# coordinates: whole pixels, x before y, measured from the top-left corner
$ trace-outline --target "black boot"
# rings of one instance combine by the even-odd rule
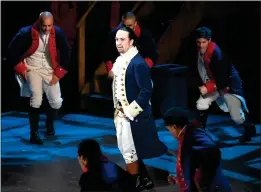
[[[250,141],[251,141],[252,137],[256,135],[256,129],[255,124],[254,124],[250,122],[245,122],[244,125],[244,132],[242,136],[243,137],[240,137],[239,141],[240,143],[244,143]]]
[[[39,120],[40,110],[41,109],[37,108],[30,107],[29,112],[30,129],[31,133],[30,134],[30,142],[33,144],[43,144],[43,140],[40,139],[38,132],[39,124]]]
[[[134,174],[136,175],[132,175],[132,176],[134,180],[133,182],[135,187],[135,192],[140,192],[144,190],[145,190],[145,188],[143,184],[142,176],[139,174]]]
[[[251,117],[250,113],[246,113],[245,115],[245,119],[246,118],[244,123],[243,124],[244,128],[244,132],[242,136],[239,140],[240,143],[242,143],[246,142],[251,141],[251,138],[256,135],[256,130],[255,125],[253,122],[252,124]]]
[[[146,168],[146,166],[142,160],[139,160],[139,172],[141,176],[142,182],[145,189],[149,190],[153,188],[154,188],[154,183],[150,177]]]
[[[57,117],[58,110],[57,109],[53,109],[49,104],[48,102],[46,109],[46,117],[47,115],[46,119],[45,126],[47,130],[46,131],[46,135],[49,136],[54,136],[55,134],[54,121]]]
[[[201,126],[201,128],[206,129],[206,125],[208,116],[208,110],[197,110],[196,119],[200,122]]]

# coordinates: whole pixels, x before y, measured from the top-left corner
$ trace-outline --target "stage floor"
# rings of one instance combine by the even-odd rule
[[[95,138],[100,142],[103,151],[110,159],[124,167],[124,162],[117,147],[114,125],[112,119],[85,115],[73,114],[68,114],[64,116],[56,122],[56,138],[46,139],[44,145],[40,146],[28,144],[29,136],[29,122],[26,113],[14,112],[2,114],[1,160],[2,172],[2,192],[18,192],[22,191],[41,192],[75,192],[79,191],[78,182],[81,171],[77,159],[77,145],[82,139],[89,138]],[[229,179],[235,192],[256,192],[260,191],[260,125],[257,125],[258,135],[250,142],[243,145],[239,145],[237,140],[242,130],[234,126],[227,116],[222,116],[210,115],[208,122],[208,132],[212,138],[216,141],[222,150],[222,154],[224,173]],[[176,157],[164,155],[158,158],[147,160],[145,162],[156,183],[156,188],[151,191],[164,192],[179,191],[178,187],[174,187],[168,184],[166,180],[167,171],[175,173]],[[164,127],[162,120],[156,120],[159,137],[170,149],[177,150],[177,142],[170,135]],[[42,138],[44,138],[44,125],[45,115],[41,115],[40,130]]]

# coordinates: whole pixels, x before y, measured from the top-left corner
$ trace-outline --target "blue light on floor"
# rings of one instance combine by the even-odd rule
[[[116,133],[112,119],[85,115],[71,114],[65,116],[60,120],[55,122],[56,128],[56,138],[52,139],[47,139],[44,135],[45,130],[44,125],[45,116],[41,115],[40,130],[40,134],[45,142],[43,146],[31,145],[24,141],[29,139],[30,130],[29,129],[29,120],[25,117],[26,113],[19,116],[2,116],[2,136],[1,140],[2,150],[2,166],[11,165],[39,164],[43,162],[54,161],[65,158],[77,161],[77,148],[78,144],[82,139],[89,138],[95,138],[100,142],[102,151],[109,156],[116,156],[117,162],[124,164],[122,157],[118,148],[115,136]],[[260,151],[260,138],[258,135],[245,145],[238,144],[237,138],[239,134],[238,129],[232,126],[223,125],[222,122],[230,119],[228,117],[210,116],[208,123],[208,132],[215,141],[225,144],[230,144],[234,145],[221,148],[223,161],[228,164],[238,165],[238,170],[244,169],[239,173],[235,170],[231,170],[227,166],[223,173],[229,177],[242,182],[248,182],[254,184],[260,184],[259,179],[244,170],[255,169],[260,170],[260,158],[256,158],[248,159],[250,154],[256,153]],[[169,172],[175,174],[176,159],[175,157],[163,155],[163,156],[144,161],[147,165],[168,171]],[[156,123],[160,140],[172,150],[177,150],[178,146],[177,142],[165,128],[162,120],[157,120]],[[257,133],[260,133],[260,125],[257,125]]]
[[[247,166],[255,169],[260,170],[261,168],[260,160],[261,160],[260,158],[256,158],[256,159],[251,160],[245,163]]]
[[[225,176],[232,178],[236,180],[239,180],[243,182],[257,182],[258,180],[258,179],[245,175],[235,172],[228,170],[224,170],[223,168],[223,172]],[[260,181],[259,182],[260,184]]]
[[[237,145],[239,146],[234,146],[225,148],[221,148],[222,154],[222,159],[225,160],[235,160],[235,159],[240,157],[241,156],[246,155],[250,153],[259,149],[260,149],[260,146],[241,146]]]

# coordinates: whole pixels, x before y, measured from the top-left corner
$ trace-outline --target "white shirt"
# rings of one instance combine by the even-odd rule
[[[198,59],[198,70],[201,78],[204,84],[205,83],[209,80],[209,76],[208,78],[207,73],[205,67],[203,58],[204,56],[205,55],[201,55],[199,52]]]

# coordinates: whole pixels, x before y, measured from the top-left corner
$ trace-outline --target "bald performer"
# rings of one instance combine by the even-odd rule
[[[63,99],[62,98],[59,84],[59,80],[62,79],[67,72],[70,59],[71,50],[63,30],[57,26],[54,25],[53,15],[49,12],[42,12],[36,22],[32,25],[21,28],[17,34],[14,37],[9,45],[9,59],[14,68],[18,82],[21,88],[21,96],[30,97],[30,104],[29,117],[31,134],[30,135],[30,142],[34,144],[42,144],[43,140],[39,136],[38,132],[39,122],[39,109],[42,103],[42,99],[43,93],[45,93],[48,101],[49,106],[47,111],[46,128],[47,128],[46,135],[51,136],[55,135],[54,120],[57,114],[57,111],[61,108]]]

